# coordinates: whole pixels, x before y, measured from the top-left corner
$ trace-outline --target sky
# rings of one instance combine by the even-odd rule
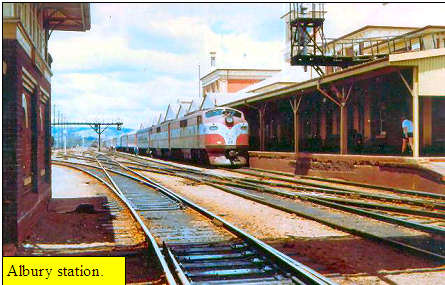
[[[127,127],[137,129],[142,125],[148,126],[167,109],[168,104],[175,104],[180,100],[198,99],[198,79],[210,71],[210,51],[216,51],[216,65],[220,68],[246,67],[251,68],[285,68],[287,64],[283,57],[285,26],[281,17],[289,10],[289,4],[260,3],[189,4],[135,3],[91,3],[90,7],[91,17],[91,29],[86,32],[68,32],[54,31],[49,42],[49,51],[53,57],[52,102],[68,121],[119,120]],[[326,7],[327,12],[324,27],[325,37],[336,38],[367,25],[382,25],[420,27],[428,25],[445,25],[445,4],[379,3],[353,4],[328,3]],[[308,79],[309,75],[301,69],[299,80]]]

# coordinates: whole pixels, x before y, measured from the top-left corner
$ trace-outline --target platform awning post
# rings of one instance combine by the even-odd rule
[[[432,98],[430,97],[426,97],[426,96],[422,98],[423,107],[422,112],[423,121],[422,119],[423,134],[422,138],[423,144],[423,146],[431,146],[432,144]]]
[[[347,154],[348,152],[348,132],[347,103],[350,96],[353,85],[351,84],[347,93],[346,95],[345,90],[343,86],[341,93],[337,91],[337,97],[340,98],[340,154]]]
[[[303,95],[299,95],[301,96],[295,97],[291,100],[289,100],[293,113],[294,121],[294,152],[297,154],[299,151],[299,107],[301,102],[302,96]]]
[[[345,103],[342,103],[340,109],[340,154],[347,154],[348,150],[348,145],[347,126],[347,108]]]
[[[419,143],[419,110],[419,96],[418,69],[417,67],[413,67],[413,86],[412,88],[413,106],[413,157],[419,157],[419,148],[420,150]]]
[[[364,142],[367,143],[371,138],[371,119],[372,121],[371,114],[371,97],[368,91],[365,93],[364,104],[364,115],[363,113],[364,121],[363,128]]]
[[[259,131],[260,141],[260,151],[264,151],[265,149],[265,137],[264,122],[264,118],[266,107],[267,106],[265,103],[258,108],[260,129]]]
[[[324,103],[322,103],[321,106],[321,112],[320,117],[321,115],[320,122],[320,137],[322,140],[323,144],[325,143],[327,135],[326,118],[326,107]]]

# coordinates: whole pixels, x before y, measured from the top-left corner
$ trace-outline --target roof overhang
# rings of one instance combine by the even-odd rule
[[[291,85],[282,88],[264,92],[256,93],[251,96],[223,104],[223,106],[231,107],[235,107],[269,100],[273,98],[275,99],[281,97],[293,96],[295,94],[308,94],[317,90],[317,86],[319,86],[339,83],[341,84],[350,83],[358,80],[362,80],[380,75],[386,73],[395,72],[397,67],[390,66],[388,58],[383,58],[374,61],[350,67],[338,72],[327,75],[321,78],[316,78]]]
[[[84,31],[89,30],[91,26],[90,9],[90,3],[49,3],[41,3],[39,8],[43,10],[45,28],[50,30],[73,31]]]
[[[397,54],[393,54],[389,55],[389,62],[392,64],[396,64],[399,62],[411,60],[416,60],[425,58],[429,58],[439,56],[444,56],[445,54],[445,48],[441,48],[437,49],[432,49],[421,51],[413,52],[409,52]]]

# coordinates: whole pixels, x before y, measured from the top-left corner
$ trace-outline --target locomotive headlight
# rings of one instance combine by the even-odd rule
[[[228,116],[225,118],[226,124],[232,124],[234,121],[232,116]]]
[[[249,128],[246,126],[241,126],[241,130],[247,130]]]
[[[219,128],[216,126],[211,126],[210,125],[209,130],[216,130]]]

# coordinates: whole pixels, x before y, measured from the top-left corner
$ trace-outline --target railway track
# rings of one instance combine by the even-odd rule
[[[85,158],[89,163],[78,162],[82,157],[77,157],[75,162],[57,160],[53,162],[76,168],[96,177],[114,191],[125,203],[146,234],[149,245],[153,250],[165,274],[166,282],[170,284],[208,283],[214,284],[334,284],[333,282],[313,270],[294,260],[234,226],[214,214],[169,190],[165,187],[110,158],[105,155],[100,154],[93,158],[92,154]]]
[[[354,234],[381,241],[400,248],[407,249],[418,254],[424,254],[441,260],[445,260],[445,244],[444,240],[445,226],[444,195],[378,186],[374,188],[370,185],[348,185],[349,187],[338,186],[338,181],[333,185],[327,185],[314,180],[287,177],[279,173],[268,173],[254,169],[250,170],[242,169],[233,171],[254,178],[215,175],[208,172],[197,170],[193,167],[181,167],[174,163],[165,162],[123,154],[114,154],[126,160],[130,168],[138,170],[149,170],[161,174],[172,175],[207,184],[233,194],[288,212],[294,213],[299,215]],[[306,203],[310,203],[375,220],[415,229],[429,234],[421,237],[393,237],[390,233],[391,228],[387,227],[386,233],[379,229],[383,233],[377,234],[363,230],[359,227],[349,226],[347,221],[340,222],[340,218],[327,217],[325,213],[311,209],[303,209],[294,206],[297,200]],[[366,186],[371,189],[370,193],[362,189]],[[348,220],[352,224],[355,220]]]

